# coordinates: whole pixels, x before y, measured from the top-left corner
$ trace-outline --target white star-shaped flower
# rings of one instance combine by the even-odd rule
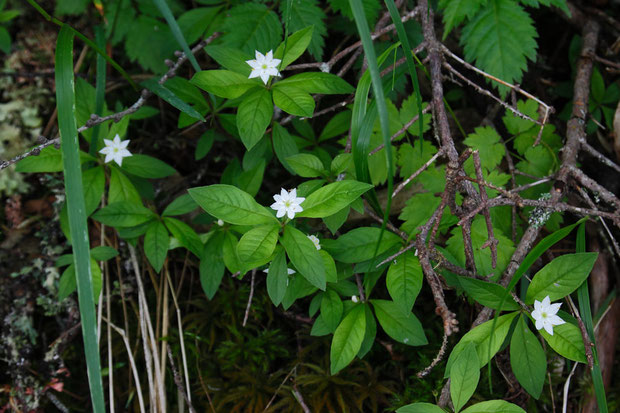
[[[260,51],[255,51],[255,55],[256,59],[246,61],[247,64],[251,66],[252,70],[248,78],[253,78],[260,77],[262,81],[266,84],[271,76],[281,76],[281,75],[277,68],[281,61],[280,59],[274,59],[272,49],[264,55],[259,52]]]
[[[531,314],[535,321],[535,326],[537,330],[545,329],[545,331],[551,335],[553,335],[553,325],[560,325],[566,322],[556,315],[562,303],[551,304],[549,296],[546,296],[542,302],[535,300],[534,305],[534,310]]]
[[[285,215],[287,215],[289,219],[293,219],[296,213],[304,211],[300,204],[306,199],[303,197],[297,197],[296,192],[296,187],[289,192],[282,188],[281,193],[273,196],[275,202],[271,206],[271,208],[277,211],[276,216],[277,218],[281,218]]]
[[[353,303],[357,303],[359,302],[359,298],[355,295],[354,294],[351,298],[351,300]]]
[[[317,250],[321,250],[320,242],[318,238],[314,235],[307,235],[307,236],[312,242],[315,246]]]
[[[122,161],[124,157],[132,156],[128,149],[126,149],[130,141],[131,140],[127,140],[121,141],[120,137],[117,133],[113,140],[104,139],[105,147],[100,150],[99,153],[106,155],[104,162],[107,163],[113,160],[120,166],[122,166]]]

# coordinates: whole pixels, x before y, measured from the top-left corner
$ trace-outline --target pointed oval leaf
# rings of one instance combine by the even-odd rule
[[[310,117],[314,114],[315,102],[310,94],[299,88],[287,85],[279,87],[273,87],[273,96],[274,104],[284,111],[292,115],[304,117]]]
[[[328,289],[323,296],[321,303],[321,316],[327,327],[330,332],[335,331],[341,320],[344,306],[340,297],[333,289]]]
[[[480,364],[474,343],[469,342],[456,359],[452,367],[450,389],[451,399],[453,403],[455,412],[458,412],[467,402],[473,394],[478,384],[480,376]]]
[[[155,214],[150,210],[139,204],[123,201],[120,202],[112,203],[96,212],[92,217],[94,219],[106,225],[116,227],[130,227],[142,224],[154,218]]]
[[[414,303],[422,287],[423,273],[417,257],[411,251],[407,251],[395,260],[390,266],[386,278],[386,285],[391,298],[402,309],[404,313],[410,313]]]
[[[468,295],[480,304],[496,310],[501,306],[503,311],[510,311],[519,309],[518,305],[511,296],[507,295],[505,288],[498,284],[483,281],[476,279],[464,277],[458,277],[459,282]],[[507,298],[503,299],[505,294]]]
[[[249,76],[226,70],[209,70],[196,73],[190,81],[192,83],[202,89],[217,96],[229,99],[234,99],[241,96],[251,89],[260,86],[258,82],[247,77]],[[251,68],[245,64],[249,69]]]
[[[544,350],[536,337],[529,328],[523,317],[520,316],[512,336],[510,346],[510,361],[513,373],[525,390],[536,399],[540,398],[546,375],[547,362]]]
[[[280,240],[285,249],[290,260],[301,275],[311,284],[322,290],[326,289],[326,280],[323,260],[312,241],[303,233],[290,225],[287,225]]]
[[[366,327],[365,310],[363,305],[356,305],[351,310],[344,318],[335,331],[332,341],[330,353],[330,370],[332,375],[336,373],[348,365],[353,359],[359,351],[364,338]]]
[[[414,346],[424,345],[428,343],[421,323],[413,313],[405,314],[397,304],[391,301],[383,300],[371,300],[379,323],[388,335],[397,341],[407,345]]]
[[[237,255],[240,261],[245,265],[252,263],[252,268],[256,267],[256,263],[262,262],[270,258],[275,248],[278,238],[278,231],[280,226],[276,224],[258,226],[250,230],[243,235],[237,245]]]
[[[272,119],[273,109],[272,97],[270,91],[262,87],[258,87],[247,94],[239,106],[236,119],[237,128],[242,141],[248,150],[255,146],[263,136],[267,127]]]
[[[144,240],[144,251],[147,258],[154,269],[158,273],[160,272],[163,266],[167,253],[170,240],[168,232],[164,225],[161,221],[157,220],[150,224],[146,232]]]
[[[267,290],[269,296],[275,306],[279,305],[284,297],[289,282],[286,261],[286,255],[284,250],[280,246],[278,251],[275,255],[269,267],[266,280]]]
[[[467,408],[461,413],[526,413],[523,409],[518,406],[503,400],[491,400],[489,401],[481,402]]]
[[[329,184],[315,191],[306,198],[302,205],[304,210],[297,215],[301,217],[318,218],[323,218],[335,214],[350,204],[367,191],[372,188],[372,185],[365,183],[352,180],[344,180]]]

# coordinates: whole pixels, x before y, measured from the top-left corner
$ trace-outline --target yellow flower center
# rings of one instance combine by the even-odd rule
[[[116,154],[119,150],[118,148],[114,148],[113,150]]]
[[[547,318],[548,316],[546,312],[542,312],[541,314],[542,318]]]
[[[285,201],[285,203],[284,203],[287,208],[291,206],[291,202],[289,201]]]
[[[262,69],[267,69],[267,65],[265,64],[263,64],[262,67]]]

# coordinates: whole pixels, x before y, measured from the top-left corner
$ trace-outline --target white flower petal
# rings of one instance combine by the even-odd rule
[[[544,324],[541,319],[536,319],[536,321],[535,326],[537,330],[538,330],[542,329]]]
[[[549,335],[553,335],[553,326],[549,323],[544,323],[543,326],[545,330]]]
[[[562,318],[556,315],[550,315],[548,318],[548,322],[553,325],[561,325],[566,323]]]
[[[277,210],[276,217],[279,218],[283,217],[286,213],[286,209],[282,207]]]
[[[555,315],[558,311],[559,310],[562,303],[554,303],[556,304],[551,304],[548,306],[547,313],[551,315]]]
[[[542,303],[540,301],[536,300],[535,299],[534,306],[535,310],[540,311],[542,307]]]
[[[543,299],[542,304],[543,307],[548,307],[550,304],[550,299],[548,295]]]
[[[268,60],[273,60],[273,53],[271,49],[270,51],[266,53],[265,58]]]

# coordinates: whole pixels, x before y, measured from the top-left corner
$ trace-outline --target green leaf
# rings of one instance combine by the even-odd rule
[[[493,283],[466,277],[458,277],[459,282],[460,284],[470,297],[483,306],[491,308],[495,310],[499,309],[499,307],[506,293],[506,289],[500,285]],[[511,296],[502,303],[502,311],[510,311],[519,309],[519,306]]]
[[[195,74],[189,82],[208,92],[221,97],[229,99],[234,99],[239,97],[246,93],[247,91],[261,85],[255,80],[249,79],[247,75],[240,74],[229,70],[206,70]],[[244,62],[245,65],[249,67],[248,74],[251,68]]]
[[[530,304],[537,300],[541,301],[548,295],[551,301],[562,298],[576,290],[584,281],[590,273],[597,258],[598,253],[576,253],[574,254],[567,254],[557,257],[536,273],[529,285],[525,302]]]
[[[443,19],[445,30],[444,28],[443,40],[445,40],[451,30],[457,26],[466,19],[471,19],[487,1],[488,0],[439,0],[439,6],[443,11]]]
[[[76,121],[73,61],[73,41],[74,31],[69,26],[62,24],[57,40],[55,56],[55,80],[58,115],[58,124],[61,140],[62,161],[65,183],[65,188],[69,226],[77,280],[78,298],[89,384],[92,402],[92,408],[95,413],[105,413],[105,408],[96,328],[94,295],[94,278],[96,274],[92,267],[96,262],[90,258],[89,237],[80,163],[79,145]]]
[[[505,148],[500,142],[500,136],[492,127],[477,127],[474,133],[468,135],[468,136],[464,141],[464,143],[473,149],[479,151],[481,165],[489,171],[499,165],[505,154]]]
[[[270,91],[262,87],[258,87],[247,94],[239,106],[236,119],[237,128],[242,141],[248,151],[258,143],[263,136],[267,127],[272,119],[273,111],[273,105]]]
[[[300,0],[296,1],[284,1],[280,2],[280,10],[281,16],[290,16],[289,26],[289,30],[294,31],[300,30],[309,26],[313,26],[312,38],[308,47],[308,51],[312,54],[316,61],[321,61],[323,56],[324,38],[327,33],[326,26],[324,22],[325,14],[321,8],[317,4],[317,0]]]
[[[90,253],[91,254],[91,258],[97,261],[106,261],[114,257],[118,256],[118,251],[114,248],[107,246],[100,246],[92,249]],[[57,264],[58,266],[58,261]]]
[[[167,229],[161,221],[157,220],[150,224],[146,232],[144,240],[144,251],[146,256],[156,273],[160,272],[163,266],[167,253],[170,239]]]
[[[305,153],[300,153],[287,157],[286,160],[295,173],[304,178],[311,178],[325,175],[325,170],[322,161],[314,155]]]
[[[201,286],[207,297],[211,300],[218,290],[225,271],[224,258],[223,260],[224,250],[224,244],[227,233],[216,232],[206,243],[200,257],[200,262],[199,269]]]
[[[39,155],[35,156],[30,156],[19,161],[16,166],[16,172],[59,172],[63,170],[62,161],[62,155],[60,151],[52,146],[48,146],[40,151]]]
[[[273,87],[273,96],[274,104],[284,111],[292,115],[304,117],[311,117],[313,114],[315,106],[315,102],[310,94],[299,88],[292,86]]]
[[[325,277],[327,282],[336,283],[338,282],[338,278],[336,265],[334,260],[329,253],[323,250],[318,250],[319,254],[322,258],[325,270]]]
[[[86,214],[88,216],[95,211],[97,207],[101,202],[105,186],[105,174],[103,168],[98,166],[82,172],[82,182],[84,189],[84,191]]]
[[[340,323],[342,316],[344,307],[339,295],[333,289],[327,289],[321,300],[321,316],[329,332],[334,332]]]
[[[544,350],[536,337],[530,330],[524,318],[520,316],[513,333],[510,345],[510,362],[514,375],[526,391],[536,399],[540,397],[546,376],[547,362]]]
[[[289,36],[287,40],[279,45],[274,54],[274,58],[281,59],[279,67],[280,72],[284,69],[302,55],[307,48],[312,38],[313,26],[309,26],[297,31]]]
[[[282,25],[279,20],[277,15],[263,4],[250,3],[246,3],[234,7],[229,10],[222,31],[226,33],[221,38],[224,45],[234,48],[237,48],[247,53],[254,54],[255,50],[261,51],[263,54],[270,50],[275,49],[282,39]]]
[[[319,142],[330,139],[337,136],[343,135],[348,132],[349,128],[351,124],[351,110],[345,110],[340,112],[331,118],[325,126],[322,131],[319,137]]]
[[[162,216],[173,216],[182,215],[190,212],[198,208],[198,206],[191,196],[187,193],[181,195],[171,202],[165,209],[162,214]]]
[[[190,44],[196,42],[203,34],[207,35],[211,34],[210,27],[216,24],[218,14],[222,7],[215,7],[200,7],[189,10],[181,15],[178,19],[178,23],[186,40]]]
[[[233,274],[241,270],[241,263],[240,263],[236,253],[236,246],[239,240],[231,232],[227,232],[223,242],[222,252],[223,256],[224,263],[227,269]]]
[[[427,403],[414,403],[398,408],[395,413],[445,413],[445,411],[439,407],[433,404]]]
[[[168,5],[165,0],[153,0],[153,1],[163,16],[167,23],[174,37],[183,50],[187,58],[188,58],[194,69],[194,70],[199,71],[200,67],[197,62],[186,41],[177,22]]]
[[[479,11],[463,28],[461,39],[461,43],[464,47],[465,58],[486,72],[510,83],[520,82],[524,71],[527,69],[527,59],[535,61],[537,45],[536,41],[537,33],[530,17],[517,2],[510,0],[487,0],[486,6]],[[503,97],[509,89],[494,82],[493,86],[498,88]]]
[[[275,248],[278,238],[278,233],[280,225],[273,223],[270,225],[263,225],[255,227],[244,234],[237,245],[237,255],[247,271],[248,270],[264,264],[269,260]]]
[[[169,68],[164,64],[165,59],[171,59],[178,46],[168,26],[160,20],[144,15],[140,16],[132,20],[129,25],[129,30],[126,37],[132,41],[125,41],[125,50],[129,58],[133,61],[137,61],[142,67],[148,71],[158,73],[163,73]]]
[[[462,411],[462,413],[527,413],[518,406],[503,400],[491,400],[478,403]]]
[[[494,320],[490,320],[476,327],[465,334],[453,349],[448,359],[445,372],[444,377],[450,377],[451,373],[451,366],[468,343],[473,342],[476,346],[481,368],[487,364],[490,358],[494,356],[501,347],[509,331],[511,323],[519,312],[514,312],[498,317],[493,330],[493,326]],[[491,344],[491,336],[492,338],[492,347],[489,353],[489,348]]]
[[[335,234],[338,230],[346,221],[349,215],[350,207],[347,206],[334,214],[328,216],[323,218],[323,221],[332,234]]]
[[[110,170],[111,173],[110,178],[110,182],[108,196],[108,201],[110,204],[122,201],[126,201],[135,204],[141,204],[141,198],[137,190],[134,185],[120,169],[116,167],[111,167]]]
[[[475,345],[470,342],[465,346],[463,350],[456,359],[452,367],[450,379],[451,379],[450,388],[451,399],[456,413],[467,403],[473,394],[478,384],[480,376],[480,364]]]
[[[10,35],[8,31],[5,27],[1,26],[0,27],[0,50],[6,54],[9,54],[11,50],[11,43],[12,43]]]
[[[330,370],[332,375],[337,373],[349,364],[360,350],[364,338],[366,326],[365,306],[359,304],[354,306],[348,314],[344,318],[334,333],[331,346],[330,355]]]
[[[110,204],[96,212],[92,217],[94,219],[106,225],[116,227],[130,227],[142,224],[154,218],[155,214],[150,210],[139,204],[125,201],[121,201]]]
[[[366,328],[363,341],[360,349],[356,356],[359,358],[363,358],[371,349],[374,343],[376,337],[377,327],[375,319],[370,306],[367,302],[364,305],[365,310]]]
[[[391,298],[401,309],[406,314],[411,312],[414,303],[422,287],[423,273],[417,257],[411,251],[407,251],[395,260],[390,266],[386,278],[386,285]]]
[[[375,253],[379,255],[391,248],[401,243],[400,237],[391,232],[385,232],[381,239],[381,243],[377,246],[381,233],[381,229],[376,227],[361,227],[352,230],[335,240],[329,240],[327,239],[323,241],[323,248],[330,252],[335,259],[344,263],[359,263],[371,259]]]
[[[564,324],[553,326],[553,335],[549,335],[544,329],[539,330],[539,333],[543,336],[545,340],[557,353],[566,358],[577,362],[586,363],[585,348],[582,337],[581,332],[577,326],[571,323],[567,322]]]
[[[164,162],[151,156],[139,154],[135,154],[124,159],[122,167],[125,171],[142,178],[150,178],[154,179],[167,177],[176,173],[176,170]]]
[[[370,189],[373,185],[351,180],[344,180],[329,184],[317,190],[308,196],[302,204],[304,210],[296,215],[301,217],[318,218],[326,217],[334,214],[349,205],[359,197]]]
[[[428,344],[422,325],[415,315],[411,312],[405,314],[402,310],[399,305],[391,301],[383,300],[371,300],[379,323],[387,334],[396,341],[411,346],[418,346]]]
[[[75,291],[77,287],[77,283],[75,270],[75,266],[72,262],[65,270],[61,276],[59,281],[58,300],[61,302],[67,297]],[[98,263],[94,259],[90,259],[90,266],[92,275],[93,291],[93,297],[94,301],[97,301],[101,292],[102,286],[102,282],[101,271]]]
[[[420,111],[424,109],[428,106],[428,103],[422,103],[422,107],[420,108],[415,92],[409,96],[406,100],[404,100],[399,111],[399,117],[400,123],[405,124],[412,120],[415,116],[419,116]],[[408,127],[407,131],[413,136],[420,137],[420,132],[419,117],[412,125]],[[429,130],[432,116],[430,113],[424,114],[423,112],[422,117],[422,127],[423,133]],[[419,150],[415,153],[418,158],[420,157],[420,152]],[[419,141],[416,141],[415,145],[419,145]]]
[[[326,279],[323,261],[315,246],[305,234],[290,225],[287,225],[280,240],[285,249],[290,260],[300,274],[312,285],[322,290],[326,289]]]
[[[294,174],[294,170],[288,162],[287,158],[298,153],[298,149],[294,139],[288,132],[288,131],[277,122],[273,124],[272,131],[272,136],[273,148],[276,155],[281,164],[291,173]]]
[[[194,230],[189,226],[183,222],[177,219],[169,217],[164,217],[163,219],[164,223],[170,232],[179,242],[183,246],[199,258],[203,250],[203,244],[202,242]]]
[[[141,85],[145,87],[159,97],[182,112],[195,119],[204,121],[204,117],[191,106],[177,96],[170,90],[164,86],[160,85],[156,79],[152,78],[142,82]]]
[[[266,279],[267,291],[272,302],[276,307],[281,303],[285,295],[287,287],[289,283],[289,278],[288,269],[286,261],[286,255],[284,249],[280,248],[275,255],[269,267]]]
[[[253,50],[251,54],[245,53],[238,49],[219,45],[209,45],[204,48],[207,54],[223,67],[231,71],[241,74],[247,80],[252,70],[246,61],[254,59],[255,55]],[[255,84],[255,80],[251,82]]]
[[[212,147],[215,140],[216,135],[215,130],[211,129],[202,134],[199,139],[196,146],[195,155],[195,160],[200,160],[204,158],[209,152]]]
[[[342,153],[333,158],[330,167],[330,171],[332,175],[338,175],[342,173],[349,168],[352,164],[352,155],[349,153]]]
[[[189,194],[196,202],[201,207],[208,213],[217,218],[234,225],[252,225],[269,224],[277,221],[274,215],[270,213],[267,209],[257,203],[251,195],[231,185],[216,184],[208,186],[192,188],[188,190]]]
[[[274,91],[277,89],[287,87],[294,87],[302,90],[308,93],[317,94],[347,94],[352,93],[356,90],[349,84],[341,78],[333,74],[321,72],[306,72],[297,74],[280,81],[274,84]]]

